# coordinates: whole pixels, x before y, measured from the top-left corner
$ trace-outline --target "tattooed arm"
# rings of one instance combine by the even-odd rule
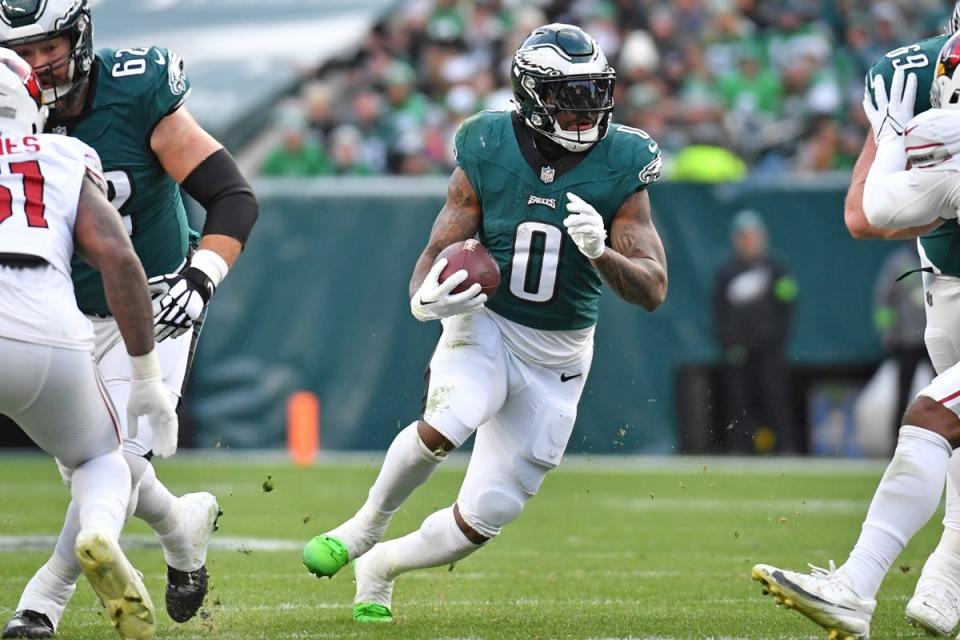
[[[434,222],[428,242],[416,263],[409,287],[410,298],[417,292],[440,252],[451,244],[474,237],[478,230],[481,219],[481,208],[479,200],[465,173],[458,167],[454,171],[449,181],[447,199],[445,204]]]
[[[667,291],[667,276],[665,252],[660,238],[651,218],[649,197],[646,191],[640,191],[630,196],[619,208],[611,224],[611,246],[592,262],[610,287],[625,301],[642,306],[646,310],[653,311],[664,301]]]

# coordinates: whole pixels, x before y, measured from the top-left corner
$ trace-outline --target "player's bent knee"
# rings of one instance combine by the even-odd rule
[[[488,539],[500,534],[504,526],[515,520],[521,512],[526,501],[517,492],[498,487],[492,487],[481,492],[476,498],[474,511],[464,515],[465,522],[476,531]]]
[[[946,439],[956,449],[960,444],[960,418],[952,411],[940,403],[927,396],[919,396],[909,405],[904,415],[903,424],[921,428],[934,432]]]

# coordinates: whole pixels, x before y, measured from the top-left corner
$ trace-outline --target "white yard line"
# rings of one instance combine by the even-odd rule
[[[254,552],[274,552],[301,551],[304,543],[290,540],[236,537],[225,537],[213,536],[208,547],[212,550],[221,550],[241,552],[247,551]],[[57,536],[51,535],[23,535],[21,536],[0,536],[0,552],[39,551],[50,551],[56,543]],[[160,544],[155,536],[137,535],[124,535],[121,539],[122,546],[129,549],[150,548],[159,548]]]

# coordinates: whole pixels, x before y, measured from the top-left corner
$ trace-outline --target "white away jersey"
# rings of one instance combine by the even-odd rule
[[[42,257],[50,266],[41,268],[22,268],[0,267],[0,336],[47,345],[88,350],[93,347],[92,326],[77,308],[70,275],[70,262],[74,249],[74,228],[80,191],[85,175],[90,175],[99,186],[104,184],[98,155],[82,141],[58,135],[41,134],[0,138],[0,253],[23,254]]]
[[[70,275],[70,260],[73,253],[73,232],[80,190],[88,165],[92,174],[99,174],[99,158],[90,147],[76,139],[50,134],[41,134],[12,138],[0,137],[0,253],[13,253],[39,256],[66,275]]]

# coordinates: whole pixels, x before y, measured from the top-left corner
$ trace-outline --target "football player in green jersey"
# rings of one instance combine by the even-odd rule
[[[402,572],[452,563],[473,553],[515,519],[562,456],[573,429],[578,403],[589,372],[602,281],[624,300],[652,311],[663,302],[668,285],[663,246],[652,221],[647,187],[660,177],[660,148],[645,132],[611,123],[615,74],[596,41],[577,26],[553,24],[535,29],[518,50],[511,65],[516,112],[482,112],[464,122],[454,138],[458,165],[449,182],[447,199],[414,270],[410,285],[411,311],[419,321],[442,320],[443,332],[430,363],[429,387],[422,417],[403,429],[393,441],[367,500],[354,517],[305,545],[304,564],[317,576],[330,576],[355,559],[356,591],[353,618],[365,622],[390,621],[393,581]],[[477,432],[468,470],[455,504],[429,515],[418,530],[402,538],[379,543],[392,516],[415,488],[425,482],[449,453]],[[477,283],[461,293],[451,292],[468,274],[462,270],[439,282],[446,260],[436,258],[446,246],[475,236],[490,250],[501,270],[501,287],[489,301]]]
[[[872,126],[852,178],[845,209],[846,224],[854,237],[909,238],[918,236],[927,302],[926,346],[938,374],[933,383],[921,391],[905,412],[894,456],[874,496],[856,546],[842,567],[806,575],[766,565],[754,566],[753,576],[778,600],[803,613],[839,638],[866,638],[881,581],[909,539],[934,514],[946,483],[946,510],[942,540],[924,566],[914,594],[904,610],[908,620],[937,635],[951,635],[960,620],[960,496],[957,491],[960,457],[952,453],[960,443],[960,423],[957,404],[960,351],[960,260],[956,197],[957,169],[953,154],[960,143],[960,133],[955,112],[960,60],[960,3],[956,5],[946,34],[893,50],[873,65],[867,76],[864,107]],[[913,169],[903,171],[909,157]]]
[[[95,149],[102,159],[113,205],[118,209],[150,281],[154,299],[157,347],[166,387],[174,403],[179,401],[205,305],[240,253],[259,211],[255,196],[227,151],[198,125],[184,105],[190,86],[179,55],[159,47],[94,50],[89,0],[1,0],[0,5],[0,41],[29,61],[44,83],[44,98],[51,110],[47,131],[75,136]],[[182,622],[195,615],[207,590],[206,548],[220,511],[214,495],[196,492],[176,498],[160,483],[150,462],[152,433],[142,421],[135,436],[124,422],[124,454],[132,474],[134,512],[158,533],[168,567],[166,607],[172,619]],[[54,633],[81,569],[65,543],[77,525],[76,509],[71,507],[54,554],[27,585],[14,616],[3,629],[3,637],[49,637]],[[113,403],[124,418],[132,379],[116,323],[106,307],[101,277],[77,256],[71,267],[78,305],[93,323],[96,337],[95,355]],[[207,215],[199,246],[188,225],[179,191],[181,187],[205,208]]]

